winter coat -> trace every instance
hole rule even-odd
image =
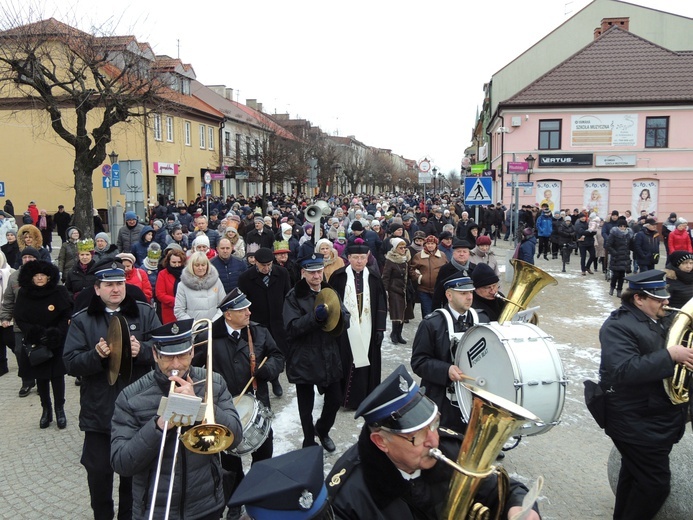
[[[19,365],[25,369],[20,376],[26,379],[49,379],[62,376],[66,373],[62,358],[65,339],[72,310],[72,299],[65,287],[59,284],[59,270],[52,264],[38,261],[28,263],[20,270],[18,279],[20,286],[14,305],[14,319],[22,334],[24,347],[21,352],[22,360]],[[53,353],[53,357],[44,363],[31,367],[27,353],[27,347],[34,344],[45,344]],[[33,284],[32,277],[37,273],[45,271],[47,265],[52,273],[46,285],[40,287]]]
[[[223,285],[215,268],[210,265],[206,274],[202,278],[192,274],[186,269],[183,270],[176,294],[176,298],[174,306],[174,313],[177,320],[206,318],[214,320],[222,314],[218,307],[226,295]]]
[[[532,235],[522,241],[519,247],[518,259],[522,261],[526,262],[530,264],[534,264],[534,257],[536,246],[537,238],[533,235]]]
[[[479,246],[473,248],[470,252],[470,261],[477,265],[481,263],[485,263],[494,270],[495,274],[500,277],[500,272],[498,266],[498,261],[496,256],[494,252],[490,250],[485,253],[479,249]]]
[[[560,223],[557,229],[558,239],[558,243],[560,247],[561,247],[569,243],[576,243],[576,236],[574,227],[572,223],[564,220],[562,223]]]
[[[387,293],[388,299],[388,305],[391,321],[401,321],[414,319],[413,305],[414,303],[413,298],[407,296],[407,286],[410,280],[408,269],[408,263],[411,259],[410,253],[407,249],[405,256],[399,255],[394,250],[390,250],[387,254],[382,276],[383,285]]]
[[[95,348],[100,338],[107,338],[107,333],[111,318],[101,298],[95,294],[86,308],[74,314],[68,330],[63,357],[67,373],[74,376],[81,376],[79,425],[81,430],[101,433],[110,434],[115,401],[118,395],[130,382],[134,382],[152,369],[153,361],[151,342],[142,340],[145,333],[161,326],[155,311],[150,305],[137,301],[127,294],[120,305],[120,313],[127,320],[129,335],[134,336],[139,340],[141,347],[138,355],[133,358],[132,375],[129,382],[120,377],[112,387],[108,381],[109,361],[101,358]]]
[[[248,327],[244,328],[238,341],[234,341],[229,335],[224,317],[222,316],[213,322],[212,329],[212,346],[214,371],[221,374],[228,387],[230,393],[234,396],[240,395],[251,376],[250,367],[250,351],[248,341]],[[254,392],[255,397],[266,407],[271,408],[268,382],[276,379],[284,371],[284,357],[268,329],[252,320],[249,325],[253,342],[253,349],[256,360],[256,375],[257,388]],[[207,349],[198,349],[192,364],[205,367],[207,358]],[[257,368],[265,357],[267,360],[261,368]],[[251,386],[250,391],[252,396],[253,390]]]
[[[322,330],[322,323],[315,318],[314,310],[316,294],[312,291],[305,279],[301,279],[289,292],[284,300],[283,315],[288,346],[287,361],[287,377],[290,383],[297,384],[313,384],[323,388],[341,380],[343,376],[343,368],[341,363],[338,339],[330,334]],[[342,318],[347,326],[350,318],[348,313],[342,305]],[[330,287],[327,283],[323,282],[322,288]]]
[[[147,255],[148,248],[150,244],[154,242],[154,229],[150,226],[144,226],[142,228],[137,242],[132,245],[130,252],[134,255],[136,260],[135,265],[138,267],[142,267],[142,264]],[[151,233],[152,240],[148,241],[145,241],[145,237],[147,233]]]
[[[437,248],[431,256],[425,249],[413,256],[409,264],[409,276],[416,285],[417,290],[429,294],[433,294],[439,271],[448,261],[445,255],[440,251]]]
[[[611,231],[607,239],[605,246],[609,256],[609,269],[616,271],[629,272],[631,267],[630,248],[632,242],[633,236],[632,230],[628,228],[622,230],[618,227],[612,227]]]
[[[152,301],[152,295],[153,293],[151,284],[147,273],[142,269],[133,266],[133,268],[125,273],[126,281],[127,284],[133,285],[141,289],[150,304]]]
[[[668,244],[668,252],[681,251],[687,251],[693,253],[693,246],[690,233],[688,229],[681,230],[676,229],[670,233],[667,240]]]
[[[602,387],[606,390],[606,434],[613,439],[632,444],[646,446],[657,446],[670,445],[680,440],[684,432],[688,404],[673,405],[664,389],[663,379],[673,376],[675,364],[666,348],[667,319],[662,323],[654,321],[631,303],[626,303],[612,313],[604,323],[599,334],[601,349],[600,379]]]
[[[138,242],[144,225],[138,222],[136,225],[131,228],[126,224],[121,227],[118,233],[116,244],[117,247],[120,252],[131,253],[132,251],[132,246]]]
[[[582,247],[595,246],[595,236],[597,232],[589,230],[589,223],[579,220],[574,224],[576,236],[578,246]]]
[[[172,268],[168,267],[159,272],[155,288],[155,292],[156,298],[160,305],[162,322],[165,324],[174,322],[176,319],[174,312],[174,308],[176,296],[177,283],[184,267],[176,268],[180,270],[178,276],[171,272]]]
[[[550,213],[547,214],[542,212],[537,219],[535,225],[538,237],[550,237],[553,230],[553,218]]]
[[[238,287],[247,297],[251,303],[250,311],[253,321],[267,327],[282,352],[286,356],[288,349],[283,313],[284,309],[284,299],[291,289],[290,276],[286,269],[277,265],[273,265],[270,274],[269,285],[265,285],[263,280],[264,276],[253,265],[245,271],[238,277]]]
[[[148,517],[162,433],[156,426],[157,411],[162,397],[169,394],[170,380],[157,368],[123,390],[118,397],[113,416],[112,427],[109,431],[111,438],[111,465],[118,474],[132,478],[132,520],[142,520]],[[206,517],[223,508],[224,498],[222,479],[222,470],[218,455],[198,454],[179,446],[175,468],[173,492],[174,498],[171,502],[170,518]],[[233,403],[233,399],[221,376],[215,373],[212,377],[213,395],[215,422],[229,428],[234,438],[230,448],[237,446],[243,438],[242,425]],[[157,490],[155,518],[163,518],[170,480],[176,434],[176,428],[167,431],[162,466],[167,469],[161,472]],[[206,370],[191,366],[190,376],[193,381],[200,382],[208,376]],[[198,384],[193,387],[197,397],[205,397],[206,384]]]
[[[670,296],[668,305],[674,308],[682,308],[693,296],[693,272],[685,272],[676,267],[669,265],[665,270],[668,289]]]
[[[63,283],[66,281],[67,275],[78,261],[79,251],[78,253],[77,243],[70,238],[72,231],[76,229],[79,234],[79,239],[80,241],[83,237],[82,231],[74,226],[70,226],[66,232],[66,240],[62,245],[58,257],[58,267],[61,274]]]
[[[655,265],[654,255],[659,253],[659,236],[655,231],[651,231],[644,227],[639,232],[635,234],[633,241],[633,256],[635,261],[638,265],[649,266]]]
[[[323,260],[325,265],[324,272],[325,280],[329,282],[330,278],[334,272],[346,265],[346,261],[340,257],[338,252],[334,247],[330,251],[330,257]]]
[[[210,262],[216,269],[223,286],[226,294],[230,292],[238,286],[238,278],[246,269],[244,262],[233,256],[231,256],[226,260],[221,259],[217,254]]]
[[[21,257],[17,240],[12,243],[8,242],[0,248],[5,256],[8,264],[14,269],[18,268],[21,261]]]
[[[89,269],[95,264],[94,259],[88,263],[85,271],[81,267],[82,263],[78,261],[67,274],[65,283],[65,287],[74,298],[84,289],[93,286],[96,280],[96,276],[88,273]]]

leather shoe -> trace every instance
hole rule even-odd
[[[55,414],[57,426],[60,429],[65,429],[67,424],[66,416],[64,410],[64,409],[55,408]]]
[[[28,385],[26,386],[22,386],[19,391],[18,394],[19,397],[24,397],[28,396],[32,389],[34,385]]]
[[[49,427],[49,425],[53,420],[53,416],[51,406],[46,406],[48,407],[43,407],[43,410],[39,425],[41,429],[45,429]]]
[[[283,390],[281,385],[278,379],[275,380],[271,382],[273,392],[276,397],[281,397],[283,394]]]
[[[335,451],[336,451],[336,447],[333,441],[329,436],[329,435],[322,436],[318,433],[318,437],[322,445],[325,450],[331,453]]]

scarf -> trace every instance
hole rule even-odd
[[[688,285],[693,283],[693,272],[685,272],[677,267],[671,266],[672,271],[675,273],[675,278]]]
[[[386,259],[396,264],[400,264],[405,263],[411,260],[411,255],[410,251],[406,250],[405,255],[397,253],[395,249],[392,249],[386,253]]]
[[[367,267],[363,272],[363,297],[362,315],[359,314],[359,309],[358,300],[355,288],[355,279],[353,269],[349,265],[345,270],[347,276],[347,280],[345,288],[344,305],[350,313],[350,325],[347,331],[353,359],[354,367],[359,368],[371,365],[368,356],[372,330],[371,323],[371,317],[369,279],[369,272]]]
[[[47,220],[45,215],[39,217],[39,224],[38,228],[43,230],[47,229]]]
[[[453,258],[451,258],[450,263],[452,263],[458,271],[464,271],[466,274],[469,268],[470,264],[468,260],[466,264],[460,264]]]
[[[180,282],[180,278],[184,268],[184,266],[174,267],[169,265],[166,269],[175,279],[173,289],[173,294],[175,295]]]

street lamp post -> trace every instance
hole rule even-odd
[[[437,167],[433,167],[432,170],[432,178],[433,194],[433,198],[435,198],[436,194],[436,180],[438,171]]]
[[[528,177],[528,182],[533,171],[533,167],[536,160],[531,153],[528,157],[524,158],[528,165],[528,171],[527,169]]]
[[[112,244],[116,243],[116,239],[114,233],[114,218],[112,212],[112,198],[111,191],[113,183],[112,174],[107,188],[107,205],[108,203],[107,213],[109,226],[109,230]],[[118,164],[118,155],[114,150],[108,155],[111,165]]]

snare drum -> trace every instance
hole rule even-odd
[[[561,361],[552,338],[536,326],[528,323],[492,323],[475,325],[465,333],[456,351],[455,363],[465,374],[479,379],[481,388],[515,403],[534,413],[543,422],[526,424],[517,432],[521,435],[534,435],[545,433],[558,423],[564,406],[566,381]],[[473,396],[461,383],[455,383],[455,389],[464,420],[468,421],[471,413]]]
[[[264,442],[268,436],[274,415],[272,411],[263,405],[260,401],[250,394],[245,394],[240,398],[235,406],[243,427],[243,438],[236,448],[228,451],[228,453],[239,456],[256,451]],[[234,403],[236,399],[234,396]]]

